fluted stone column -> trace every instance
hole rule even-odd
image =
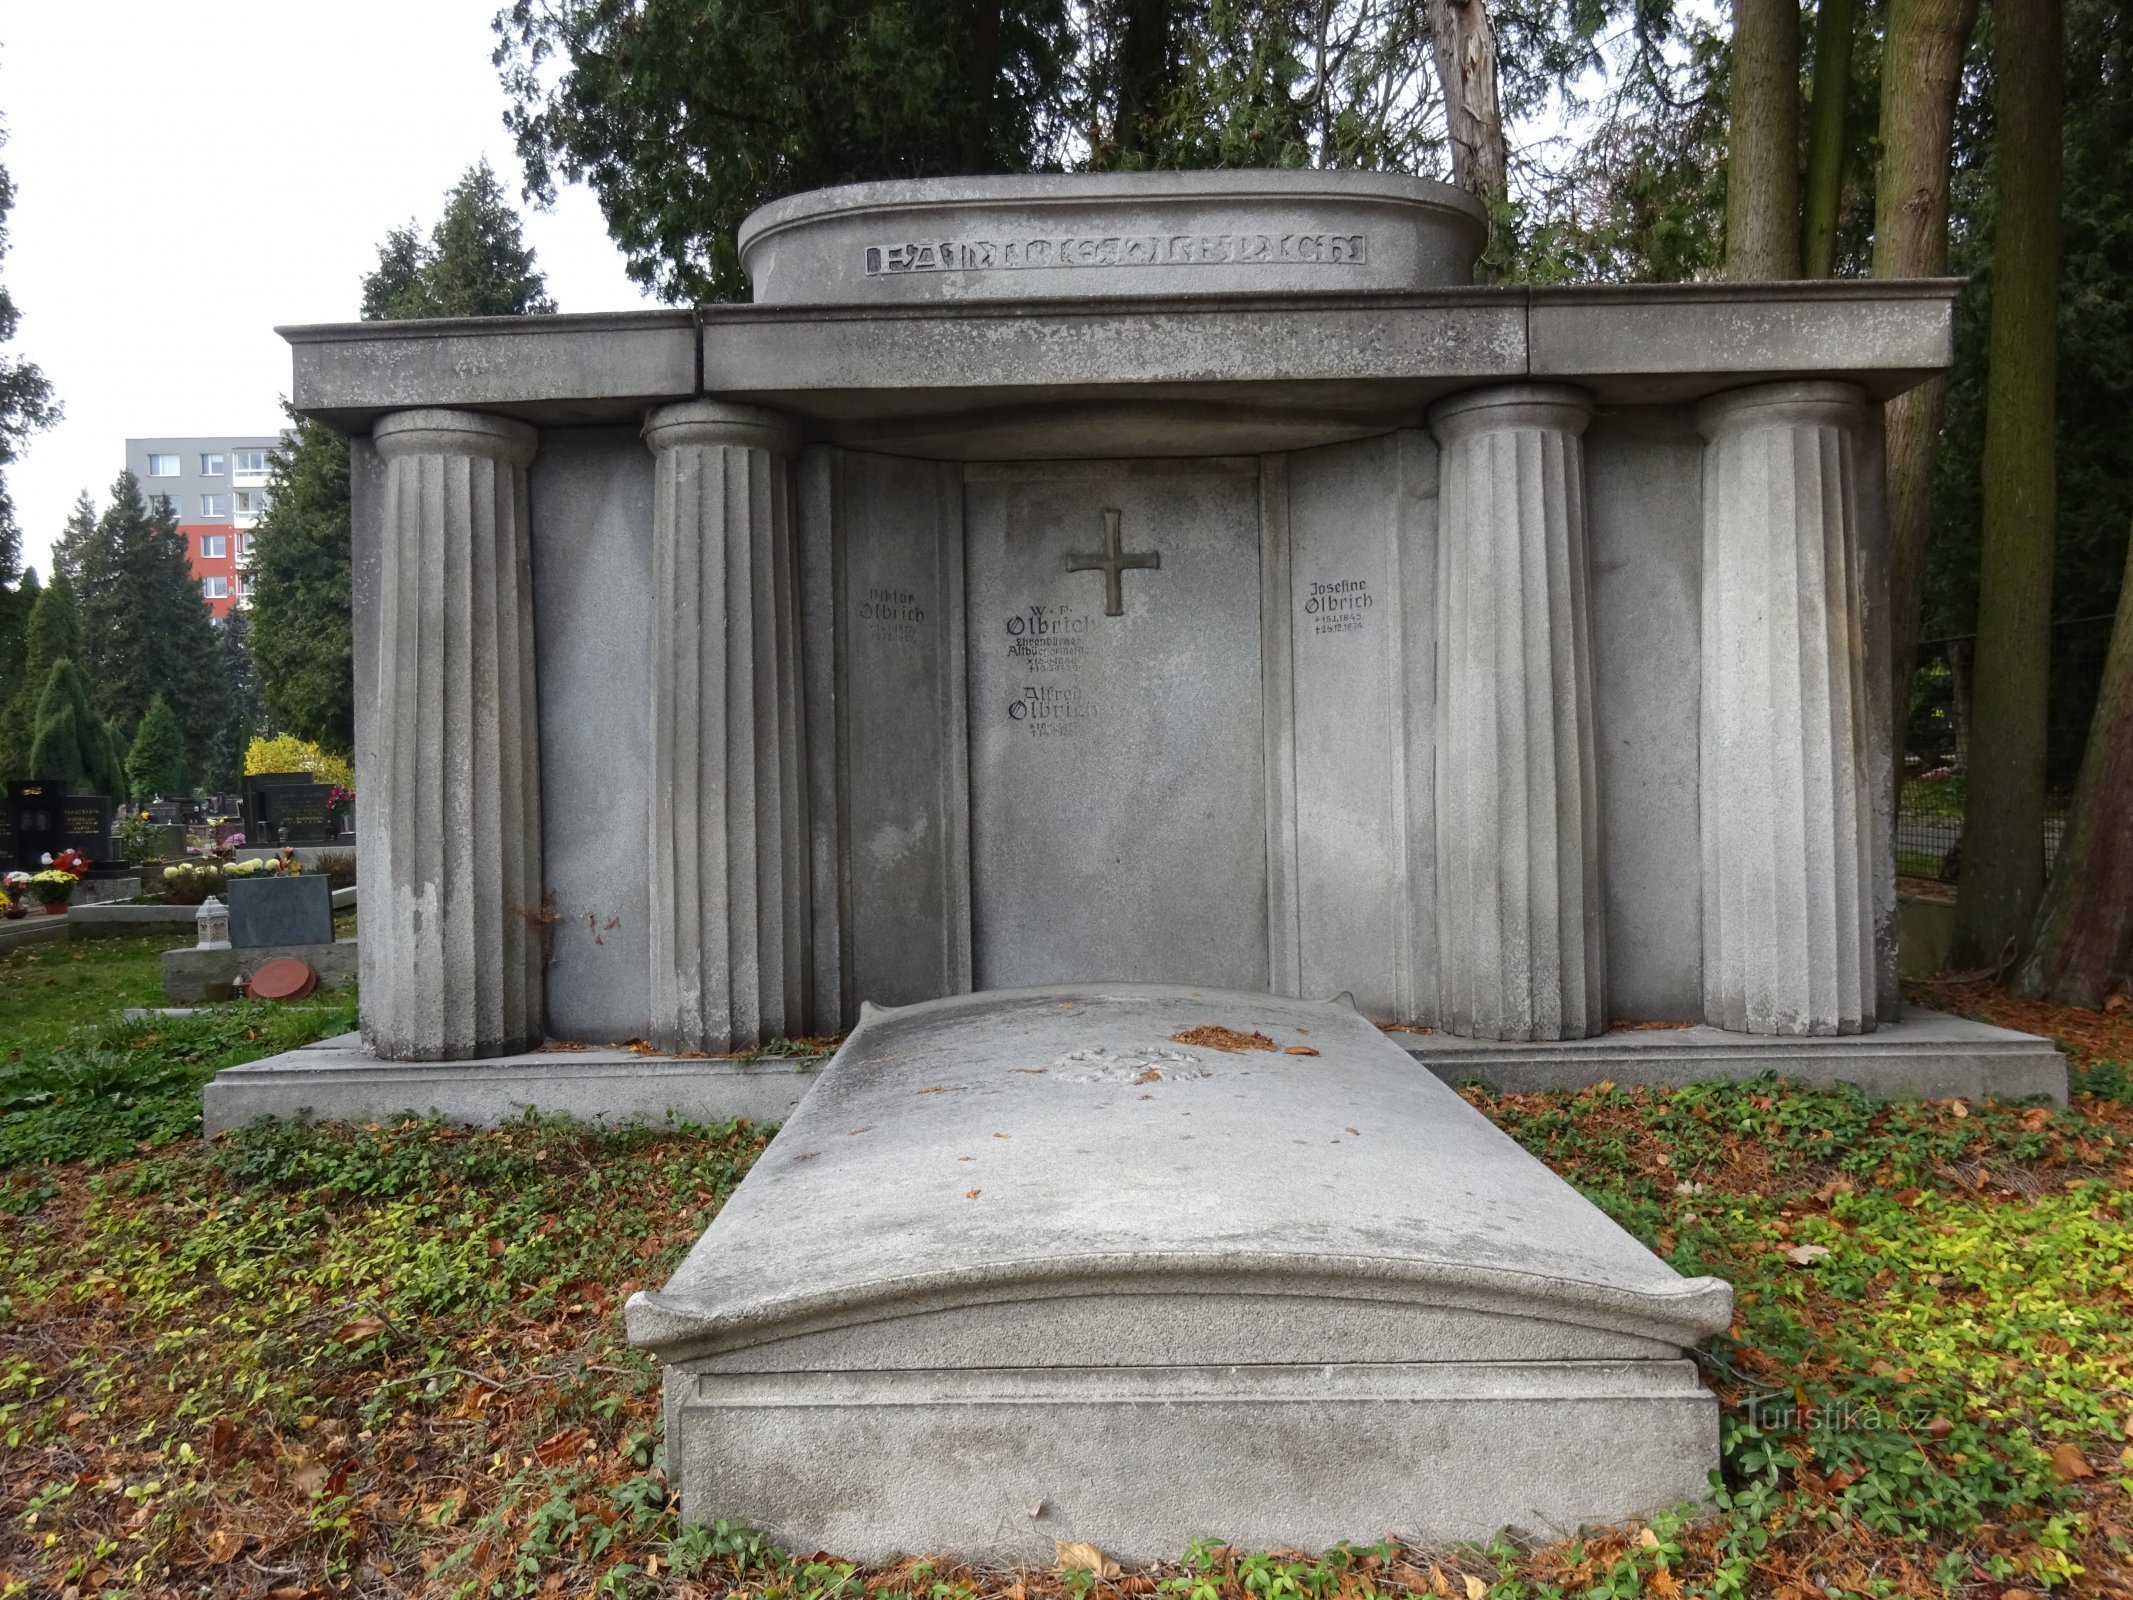
[[[804,1025],[806,842],[788,461],[794,441],[784,418],[756,408],[698,400],[656,410],[643,433],[656,459],[651,616],[653,635],[650,973],[654,1038],[669,1050],[714,1051],[745,1047]]]
[[[370,720],[372,764],[362,788],[365,885],[362,1018],[365,1041],[382,1057],[407,1060],[457,1060],[530,1048],[542,1034],[543,1001],[537,916],[542,902],[539,780],[526,471],[538,437],[525,423],[471,412],[425,408],[390,414],[372,430],[385,473],[378,588],[377,701]]]
[[[1514,384],[1457,396],[1433,407],[1429,421],[1442,447],[1435,789],[1440,1026],[1458,1035],[1514,1041],[1587,1037],[1605,1026],[1604,937],[1593,726],[1582,433],[1591,411],[1583,392],[1562,385]]]
[[[1818,1035],[1871,1031],[1876,1021],[1866,682],[1854,464],[1863,396],[1849,384],[1793,381],[1720,394],[1698,411],[1706,446],[1703,541],[1701,770],[1704,1008],[1707,1021],[1730,1030],[1761,1034]]]

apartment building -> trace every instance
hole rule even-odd
[[[249,554],[250,532],[267,506],[268,458],[282,443],[280,435],[127,439],[126,465],[139,481],[144,495],[167,498],[176,512],[180,534],[185,538],[189,563],[214,616],[221,618],[244,599],[243,565]]]

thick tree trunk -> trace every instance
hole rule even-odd
[[[2062,0],[1996,0],[1994,37],[1996,96],[1993,280],[1989,341],[1973,737],[1956,939],[1959,962],[2002,967],[2016,958],[2042,897],[2049,621],[2056,525],[2054,387],[2061,172]]]
[[[2043,903],[2030,953],[2019,970],[2016,987],[2025,994],[2063,1004],[2100,1008],[2112,994],[2133,990],[2133,535],[2129,535],[2126,568],[2099,695],[2062,850]]]
[[[1507,197],[1507,153],[1499,100],[1495,37],[1485,0],[1429,0],[1428,16],[1436,68],[1443,94],[1454,184],[1496,206]]]
[[[1799,49],[1797,0],[1735,0],[1726,221],[1726,275],[1737,282],[1785,279],[1798,275],[1801,254],[1799,216]]]
[[[1125,165],[1142,166],[1151,158],[1157,146],[1156,127],[1164,113],[1171,74],[1171,0],[1122,0],[1122,24],[1117,60],[1117,113],[1113,139]]]
[[[1872,270],[1876,278],[1933,277],[1946,272],[1952,133],[1964,55],[1977,20],[1978,0],[1890,0],[1883,51],[1880,144]],[[1886,403],[1885,416],[1893,686],[1894,742],[1897,770],[1903,770],[1904,718],[1920,629],[1922,575],[1930,534],[1931,476],[1948,381],[1941,375]]]
[[[975,174],[993,171],[992,138],[1000,63],[1002,0],[976,0],[969,21],[968,89],[970,106],[958,146],[963,173]]]
[[[1857,0],[1821,0],[1817,12],[1807,174],[1802,223],[1802,277],[1828,278],[1833,270],[1839,219]]]

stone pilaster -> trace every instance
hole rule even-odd
[[[743,1047],[804,1027],[806,835],[789,474],[793,435],[783,418],[752,407],[697,400],[653,411],[643,431],[656,462],[650,623],[653,632],[650,976],[653,1038],[668,1049],[720,1051]]]
[[[1516,384],[1456,396],[1433,407],[1429,421],[1442,447],[1435,787],[1440,1026],[1450,1034],[1508,1040],[1575,1038],[1598,1034],[1606,1022],[1604,940],[1593,727],[1582,431],[1591,413],[1586,396],[1564,386]]]
[[[1703,989],[1706,1020],[1729,1030],[1774,1035],[1856,1033],[1874,1028],[1876,1013],[1866,671],[1854,457],[1863,414],[1861,390],[1842,383],[1793,381],[1720,394],[1698,411],[1706,445],[1702,598],[1701,826],[1703,867]]]
[[[422,408],[388,415],[372,431],[385,476],[378,583],[377,695],[371,741],[373,764],[360,785],[366,882],[361,1010],[365,1041],[379,1056],[406,1060],[451,1060],[518,1051],[539,1042],[544,1008],[537,918],[542,902],[540,796],[526,469],[538,437],[525,423],[471,412]]]

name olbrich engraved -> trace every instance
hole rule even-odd
[[[948,239],[867,245],[864,252],[865,272],[870,276],[920,272],[1101,267],[1262,265],[1362,266],[1366,259],[1366,235],[1359,233],[1228,233],[1064,236],[1017,239]]]

